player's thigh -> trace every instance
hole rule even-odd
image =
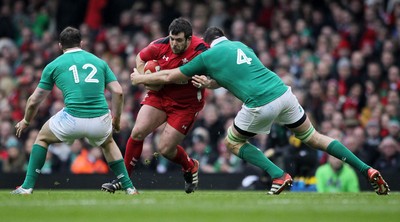
[[[137,118],[136,117],[135,125],[132,131],[132,137],[135,139],[143,139],[157,128],[166,121],[167,117],[166,113],[163,111],[149,105],[143,105],[139,111]]]
[[[57,138],[54,134],[50,129],[49,124],[49,119],[42,127],[38,134],[37,138],[36,139],[35,144],[38,144],[42,146],[46,147],[50,144],[57,143],[61,142],[61,140]]]
[[[185,135],[180,132],[170,125],[168,124],[167,123],[164,129],[161,133],[158,145],[158,150],[162,153],[168,152],[176,149],[175,147],[182,142],[185,137]]]

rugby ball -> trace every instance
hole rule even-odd
[[[158,60],[150,60],[146,62],[144,66],[144,73],[147,74],[157,72],[161,70],[161,68],[158,62],[156,61]]]
[[[149,74],[160,71],[162,69],[157,61],[158,60],[150,60],[146,62],[144,66],[144,74]],[[162,85],[146,85],[146,89],[151,90],[158,91],[164,86]]]

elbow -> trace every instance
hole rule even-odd
[[[123,92],[122,88],[118,88],[120,89],[115,90],[113,93],[115,97],[119,98],[123,98]]]
[[[116,84],[114,85],[110,88],[110,92],[111,91],[113,95],[118,96],[118,97],[123,96],[123,90],[121,85],[120,84]]]

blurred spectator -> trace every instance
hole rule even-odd
[[[322,193],[350,192],[358,192],[360,191],[358,178],[356,173],[353,168],[352,168],[341,160],[329,155],[328,159],[328,163],[320,166],[317,170],[315,175],[316,179],[316,184],[317,192]]]
[[[3,172],[8,173],[20,173],[25,171],[25,168],[24,170],[26,160],[24,155],[22,155],[22,150],[14,144],[11,146],[7,147],[7,157],[3,162],[2,168]]]
[[[0,122],[0,149],[2,149],[14,146],[17,147],[19,146],[19,142],[17,138],[14,135],[14,129],[11,123],[12,122],[6,121],[2,122]]]
[[[199,126],[200,127],[204,127],[208,132],[210,138],[209,139],[209,145],[210,145],[213,152],[218,152],[218,143],[219,139],[223,137],[225,133],[224,124],[224,119],[220,118],[220,111],[219,111],[217,106],[212,103],[208,103],[210,104],[206,104],[204,108],[199,114],[203,116],[195,123],[195,127]]]
[[[393,138],[389,136],[383,139],[379,146],[379,150],[381,154],[379,158],[377,160],[374,165],[375,168],[382,171],[396,172],[400,172],[400,146],[398,142]]]
[[[70,145],[69,145],[65,143],[55,143],[57,144],[53,144],[49,145],[48,150],[52,155],[51,160],[51,167],[53,172],[69,172],[69,164],[68,160],[71,152]]]
[[[92,173],[104,174],[108,173],[109,169],[107,164],[103,159],[101,148],[98,147],[94,147],[89,150],[83,148],[80,153],[71,164],[71,172],[75,174],[94,174]]]
[[[202,127],[198,127],[194,129],[193,128],[192,139],[192,147],[191,152],[188,152],[190,157],[198,160],[200,164],[200,172],[209,173],[213,173],[214,171],[213,165],[217,158],[217,153],[215,153],[209,145],[210,139],[208,131],[204,128]]]

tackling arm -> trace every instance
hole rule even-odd
[[[209,76],[201,75],[196,75],[192,77],[192,82],[195,87],[202,88],[212,89],[216,89],[220,87],[221,87],[215,80],[208,77]]]
[[[133,85],[144,84],[167,84],[179,82],[188,81],[190,78],[186,76],[181,72],[179,68],[172,69],[166,70],[162,70],[158,72],[153,73],[149,75],[144,75],[139,73],[137,69],[135,68],[133,73],[131,75],[131,80]]]

